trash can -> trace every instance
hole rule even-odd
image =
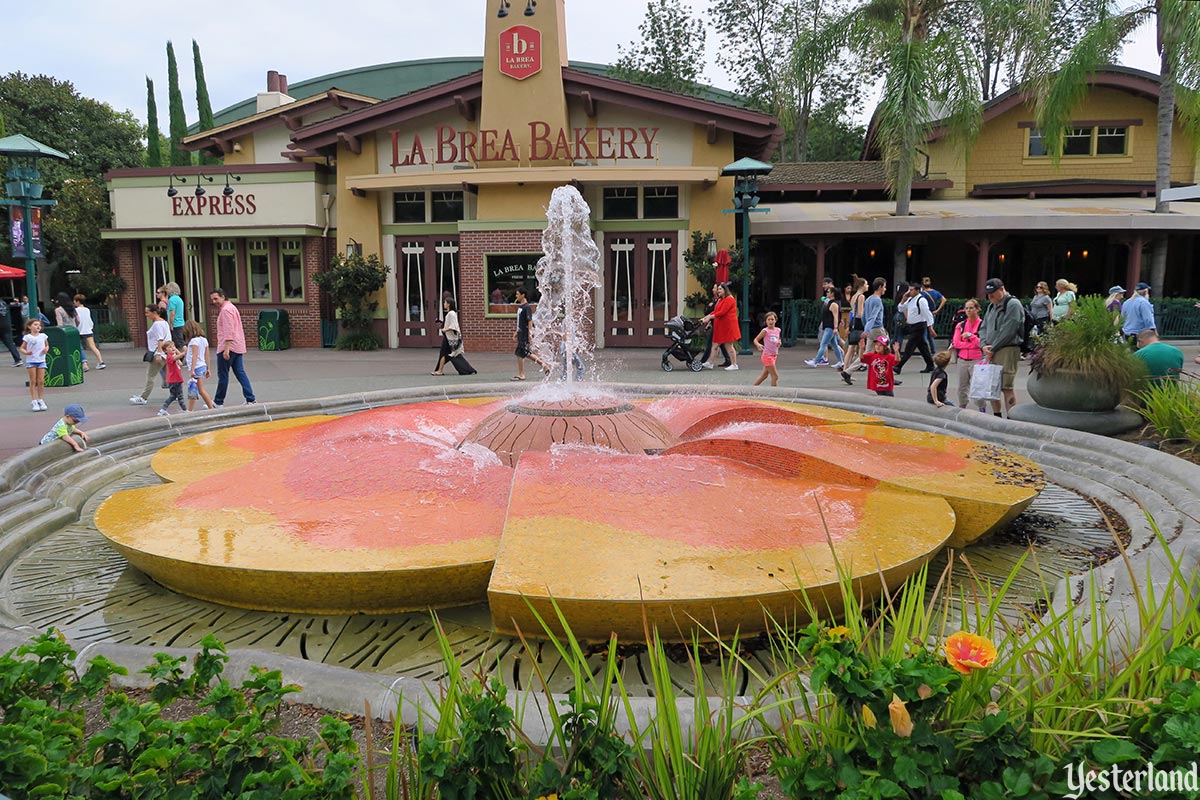
[[[290,324],[287,311],[283,309],[264,309],[259,312],[258,325],[259,347],[260,351],[278,351],[290,349]]]
[[[52,326],[45,329],[48,340],[47,364],[44,382],[46,387],[64,387],[83,384],[82,354],[81,339],[77,328],[70,326]]]

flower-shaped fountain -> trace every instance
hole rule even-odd
[[[337,417],[314,416],[246,425],[191,437],[161,450],[151,463],[166,484],[114,494],[96,511],[96,526],[131,563],[170,589],[238,607],[323,613],[378,613],[488,602],[497,630],[535,633],[556,619],[555,604],[580,638],[640,637],[647,622],[667,636],[685,636],[696,626],[748,632],[803,613],[802,589],[813,604],[836,606],[839,580],[851,580],[866,595],[907,577],[947,544],[962,546],[1001,526],[1028,505],[1044,485],[1039,468],[1014,454],[969,440],[884,427],[877,418],[818,406],[763,400],[684,396],[632,399],[599,384],[574,382],[576,370],[592,363],[582,330],[598,257],[587,228],[588,208],[572,187],[554,191],[539,276],[538,354],[558,378],[515,398],[497,397],[412,403]]]

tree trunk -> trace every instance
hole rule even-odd
[[[895,217],[906,218],[910,215],[911,196],[913,179],[913,163],[915,146],[907,141],[900,151],[896,180],[896,208]],[[907,259],[905,251],[904,236],[900,234],[895,241],[893,253],[893,287],[906,279],[907,267]]]
[[[905,240],[902,235],[897,235],[893,244],[893,271],[892,286],[897,287],[902,283],[908,283],[907,268],[907,260]]]
[[[1162,193],[1170,187],[1172,136],[1175,106],[1175,85],[1173,65],[1173,31],[1163,31],[1161,35],[1161,65],[1160,92],[1157,108],[1158,137],[1156,158],[1155,213],[1170,213],[1170,204],[1162,199]],[[1165,284],[1168,249],[1168,237],[1164,234],[1154,240],[1151,259],[1150,282],[1156,292],[1163,293]],[[1157,17],[1160,26],[1164,25],[1161,8]]]

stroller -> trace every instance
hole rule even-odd
[[[665,323],[666,336],[671,340],[670,346],[663,352],[661,364],[663,371],[671,372],[674,368],[670,360],[672,357],[686,364],[691,371],[698,372],[702,370],[702,363],[698,355],[689,348],[688,343],[695,332],[700,326],[699,321],[680,316],[674,316]]]

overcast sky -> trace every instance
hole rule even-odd
[[[12,1],[5,15],[4,43],[0,46],[0,75],[15,71],[49,75],[73,82],[79,92],[145,119],[145,76],[155,80],[160,128],[166,131],[168,118],[165,42],[174,41],[189,124],[196,121],[191,43],[194,38],[199,44],[214,112],[264,91],[266,71],[275,68],[295,83],[325,74],[381,63],[439,57],[482,55],[484,14],[499,0],[421,0],[337,2],[309,0],[221,3],[124,0]],[[636,40],[647,0],[566,0],[570,59],[612,64],[619,46]],[[1157,72],[1153,30],[1141,29],[1121,59],[1126,65]],[[721,88],[733,88],[733,83],[709,57],[706,81]],[[706,13],[711,0],[692,0],[692,8]],[[523,10],[524,0],[513,0],[513,11]],[[709,30],[709,46],[716,46],[716,36]],[[336,21],[330,11],[336,7],[342,13]],[[862,109],[856,116],[869,117],[869,109]]]

